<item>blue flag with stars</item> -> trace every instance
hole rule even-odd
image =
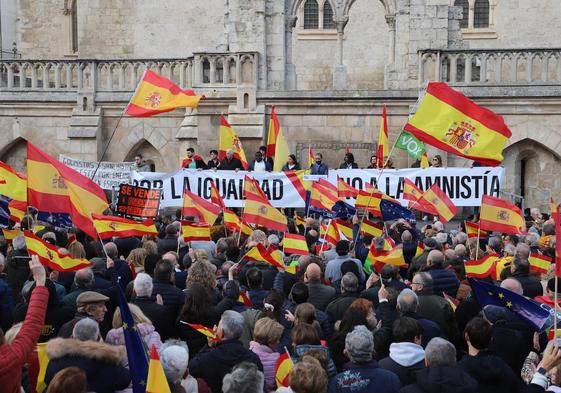
[[[469,282],[474,294],[479,304],[482,308],[487,305],[493,305],[507,308],[509,310],[523,319],[538,331],[543,329],[550,315],[551,314],[536,303],[526,298],[511,291],[470,277]]]
[[[384,221],[394,220],[397,219],[402,218],[412,224],[416,224],[416,219],[414,214],[412,211],[398,203],[385,199],[380,200],[380,210]]]
[[[120,285],[116,285],[121,316],[123,323],[123,329],[128,360],[133,390],[134,393],[145,393],[148,370],[148,359],[147,350],[136,327],[129,307],[122,289]]]

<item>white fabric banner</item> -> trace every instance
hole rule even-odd
[[[180,207],[182,203],[182,191],[184,187],[206,199],[210,199],[210,182],[214,182],[228,207],[243,207],[243,181],[246,174],[256,179],[274,207],[305,207],[305,198],[286,173],[280,172],[261,173],[245,172],[182,169],[174,173],[131,172],[132,184],[148,188],[163,189],[161,207]],[[405,205],[403,198],[403,183],[405,178],[409,179],[424,191],[436,182],[447,193],[457,207],[480,206],[482,194],[498,196],[504,177],[504,168],[496,167],[454,168],[433,168],[423,169],[415,168],[384,170],[379,181],[378,188],[386,194],[399,200]],[[374,169],[344,169],[339,170],[330,170],[327,180],[336,186],[338,176],[355,188],[366,189],[366,183],[376,184],[381,171]],[[316,180],[320,176],[305,176],[305,183]],[[354,204],[352,199],[346,202]]]
[[[93,180],[104,190],[110,190],[114,187],[118,188],[121,183],[130,183],[131,179],[131,172],[135,164],[134,162],[107,162],[103,161],[99,167]],[[59,161],[87,177],[91,178],[98,165],[98,162],[88,161],[76,159],[61,154],[59,157]]]

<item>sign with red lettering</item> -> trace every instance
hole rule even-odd
[[[116,208],[116,214],[123,217],[138,219],[144,219],[157,217],[161,198],[162,190],[145,188],[126,184],[120,184],[118,198]]]

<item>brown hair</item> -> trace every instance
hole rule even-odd
[[[127,258],[127,262],[133,262],[135,267],[144,267],[144,262],[146,258],[147,254],[147,252],[145,248],[138,248],[131,250],[128,257]]]
[[[86,254],[84,246],[80,242],[76,241],[75,241],[68,245],[67,249],[70,255],[74,258],[86,258]]]
[[[194,283],[198,283],[207,289],[211,291],[215,289],[216,285],[216,279],[214,267],[207,261],[195,261],[189,268],[186,283],[186,288],[189,289]]]
[[[142,247],[146,250],[146,255],[158,255],[157,247],[157,243],[155,241],[151,240],[148,240],[144,242]]]
[[[274,344],[279,342],[281,337],[284,330],[283,326],[279,323],[271,318],[266,317],[258,320],[255,324],[253,335],[256,342],[263,345],[269,345]]]
[[[87,392],[87,380],[86,373],[81,369],[77,367],[68,367],[57,372],[51,381],[45,393],[83,393]]]
[[[301,355],[298,359],[299,362],[305,362],[311,359],[318,361],[321,366],[326,371],[328,368],[329,361],[327,352],[319,348],[308,349],[302,356]]]
[[[326,393],[328,386],[328,380],[326,371],[316,359],[308,355],[305,360],[297,363],[289,374],[289,385],[294,393]]]
[[[297,306],[294,314],[295,316],[295,320],[294,324],[297,325],[303,323],[310,324],[318,331],[318,335],[321,336],[322,330],[321,332],[321,327],[319,323],[315,318],[315,314],[316,310],[314,306],[310,303],[302,303]]]
[[[320,336],[317,329],[312,325],[305,323],[299,323],[292,329],[291,336],[291,340],[294,346],[303,344],[314,345],[320,345]]]

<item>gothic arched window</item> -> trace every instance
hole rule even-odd
[[[454,5],[458,7],[462,7],[462,18],[460,21],[460,27],[463,28],[467,28],[468,26],[469,14],[469,4],[468,0],[456,0],[454,4]]]
[[[326,0],[323,6],[323,28],[326,29],[334,29],[336,28],[336,24],[333,18],[333,10],[330,3]]]
[[[304,5],[304,23],[303,25],[304,29],[319,29],[319,8],[317,0],[307,0]]]
[[[489,28],[489,15],[490,9],[488,0],[476,0],[474,6],[474,28]]]

